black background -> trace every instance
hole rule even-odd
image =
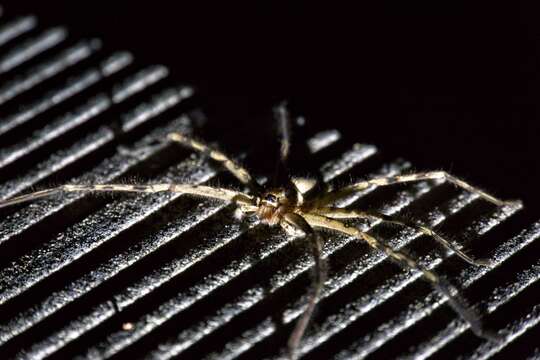
[[[505,198],[522,198],[530,212],[537,213],[540,208],[539,125],[540,84],[538,75],[540,43],[540,11],[533,3],[508,2],[503,6],[492,2],[426,1],[361,3],[355,8],[336,4],[314,5],[308,1],[285,4],[267,1],[249,5],[217,2],[115,1],[102,2],[62,1],[25,1],[3,2],[7,12],[34,13],[49,24],[65,24],[80,34],[102,37],[109,46],[131,50],[139,60],[167,65],[179,81],[193,84],[203,94],[209,115],[218,114],[228,119],[222,129],[236,129],[270,111],[272,104],[288,98],[296,111],[305,115],[309,123],[319,128],[338,128],[348,137],[356,141],[375,144],[386,152],[411,160],[417,169],[446,169]]]

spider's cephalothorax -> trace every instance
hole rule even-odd
[[[278,225],[283,220],[283,216],[289,212],[293,212],[297,206],[295,197],[291,196],[291,192],[287,191],[283,188],[277,188],[263,193],[262,197],[256,197],[255,202],[257,207],[256,214],[261,221],[265,224],[273,226],[274,225]]]
[[[459,295],[458,290],[434,272],[418,263],[414,258],[381,242],[373,236],[353,226],[345,224],[347,220],[367,218],[408,227],[432,237],[464,260],[475,265],[489,265],[489,260],[473,259],[433,230],[417,223],[379,213],[338,207],[340,201],[352,194],[372,186],[386,186],[401,183],[440,179],[445,180],[497,206],[520,207],[520,201],[502,201],[454,176],[442,171],[436,171],[377,178],[357,182],[341,188],[331,189],[318,188],[315,179],[290,179],[283,187],[265,191],[255,180],[245,168],[218,150],[212,148],[203,142],[191,138],[181,133],[176,132],[169,134],[168,138],[171,142],[181,144],[204,154],[219,163],[249,189],[249,193],[223,188],[191,184],[150,184],[138,185],[116,184],[98,184],[88,185],[68,184],[23,195],[0,201],[0,208],[57,194],[72,192],[141,192],[148,193],[167,192],[180,193],[216,199],[235,204],[242,214],[255,214],[265,225],[279,225],[290,234],[299,234],[310,242],[315,265],[315,275],[313,279],[313,289],[308,294],[305,310],[298,320],[288,342],[290,358],[294,358],[301,340],[313,313],[316,303],[321,295],[326,275],[326,265],[322,254],[323,242],[316,229],[326,229],[352,237],[360,241],[364,241],[373,248],[384,252],[390,258],[406,268],[411,268],[421,272],[426,280],[447,297],[449,305],[465,320],[476,335],[492,340],[497,336],[484,328],[478,316]],[[289,152],[290,121],[287,109],[282,105],[275,110],[281,137],[281,159],[284,164]]]

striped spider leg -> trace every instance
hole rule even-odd
[[[340,199],[349,195],[366,189],[371,186],[378,187],[410,182],[417,182],[427,180],[436,180],[440,179],[445,180],[460,188],[464,189],[497,206],[520,207],[522,203],[518,200],[503,201],[497,198],[444,171],[431,171],[426,172],[375,178],[370,180],[360,181],[344,187],[330,191],[325,194],[318,199],[318,205],[322,207],[334,203]]]
[[[76,192],[130,192],[153,193],[164,192],[181,193],[217,199],[225,201],[234,202],[242,208],[248,208],[253,205],[253,197],[244,193],[223,188],[217,188],[203,185],[183,184],[159,184],[139,185],[117,184],[100,184],[90,185],[67,184],[23,195],[0,201],[0,208],[5,207],[54,195],[63,193]],[[254,180],[247,170],[236,162],[221,152],[213,149],[204,143],[186,136],[178,132],[168,134],[168,139],[170,140],[192,148],[208,156],[219,163],[243,184],[258,192],[260,187]]]
[[[220,151],[212,148],[207,144],[199,140],[190,137],[180,132],[173,132],[167,136],[169,140],[190,148],[205,155],[219,163],[243,184],[247,186],[252,191],[260,193],[262,189],[260,185],[256,182],[247,170],[235,161]]]
[[[447,297],[450,305],[470,326],[472,331],[478,336],[490,340],[496,341],[500,338],[496,333],[485,329],[479,317],[476,313],[459,294],[458,290],[454,286],[434,272],[424,267],[411,257],[400,251],[396,250],[381,242],[374,237],[354,227],[349,226],[341,221],[313,213],[306,213],[302,215],[311,227],[322,228],[334,231],[354,237],[359,240],[367,242],[371,247],[384,252],[392,259],[404,267],[420,271],[426,280],[430,282],[436,289]],[[333,215],[329,212],[328,215]]]
[[[492,262],[488,259],[473,259],[458,248],[449,241],[433,230],[427,227],[409,220],[400,218],[396,216],[389,216],[384,214],[371,211],[362,211],[331,207],[315,208],[313,212],[331,219],[373,219],[388,223],[399,225],[417,230],[423,234],[431,237],[465,261],[473,265],[482,266],[489,266]]]
[[[253,205],[253,197],[247,194],[229,189],[212,187],[203,185],[161,183],[163,184],[136,185],[122,184],[88,184],[67,184],[56,187],[17,196],[6,200],[0,201],[0,208],[31,201],[63,193],[78,192],[88,192],[93,193],[108,192],[110,193],[121,192],[155,193],[162,192],[179,193],[211,198],[235,203],[240,207],[248,209]]]

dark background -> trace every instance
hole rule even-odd
[[[531,213],[539,214],[540,161],[539,124],[540,84],[538,74],[540,35],[540,13],[535,5],[515,1],[500,5],[489,2],[423,1],[362,3],[355,8],[338,4],[314,5],[306,1],[287,5],[266,1],[254,5],[204,2],[128,1],[89,2],[75,1],[19,1],[3,2],[9,12],[36,13],[45,23],[65,24],[79,34],[102,37],[110,47],[127,49],[148,63],[162,63],[168,66],[179,81],[193,84],[203,96],[208,115],[229,119],[214,125],[229,130],[243,127],[269,113],[273,104],[282,99],[289,99],[296,112],[304,114],[311,126],[319,128],[338,128],[353,141],[377,144],[384,152],[411,160],[417,169],[446,169],[505,198],[522,198]],[[249,139],[241,139],[249,146]]]

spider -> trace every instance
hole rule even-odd
[[[494,341],[498,340],[498,334],[486,329],[478,315],[459,294],[458,289],[440,276],[423,266],[411,256],[392,248],[371,235],[349,224],[347,220],[366,219],[389,223],[411,228],[431,237],[470,264],[481,266],[491,266],[488,259],[473,259],[432,229],[415,222],[371,211],[352,210],[335,206],[340,200],[369,187],[377,187],[428,180],[442,179],[468,191],[497,206],[520,207],[521,201],[503,201],[444,171],[432,171],[376,178],[356,182],[340,188],[321,188],[316,179],[289,177],[279,186],[269,187],[258,183],[247,170],[231,157],[201,141],[179,132],[174,132],[167,135],[168,141],[200,152],[219,164],[236,178],[248,190],[240,191],[203,185],[172,183],[131,185],[127,184],[97,184],[91,185],[67,184],[18,196],[0,202],[0,208],[63,193],[76,192],[133,192],[150,193],[165,192],[180,193],[215,199],[234,204],[241,216],[255,216],[260,222],[269,226],[280,226],[288,235],[305,238],[309,242],[314,262],[314,275],[304,311],[297,322],[288,340],[289,358],[296,359],[296,351],[312,317],[323,288],[328,270],[322,255],[323,241],[317,229],[344,234],[365,242],[371,247],[384,252],[393,260],[404,267],[420,271],[425,279],[446,297],[451,307],[469,324],[471,329],[477,336]],[[284,102],[274,108],[274,116],[279,128],[280,148],[280,164],[284,167],[289,156],[291,140],[290,114]]]

